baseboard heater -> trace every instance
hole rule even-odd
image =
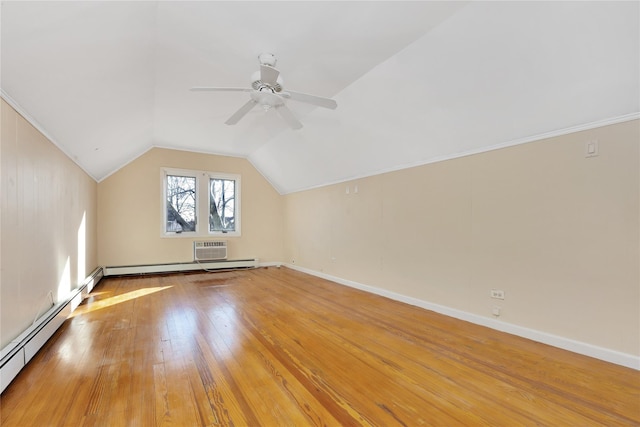
[[[28,328],[0,351],[0,393],[4,390],[63,323],[81,302],[84,296],[94,288],[103,276],[103,269],[99,267],[91,273],[79,287],[72,291],[70,296],[65,300],[57,304],[39,318]]]
[[[226,269],[255,268],[259,266],[259,259],[241,259],[239,260],[216,260],[193,262],[176,263],[141,265],[103,267],[105,276],[138,275],[144,274],[165,273],[196,271],[206,271]]]

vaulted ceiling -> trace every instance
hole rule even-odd
[[[154,146],[248,158],[279,192],[284,193],[522,142],[545,135],[638,117],[640,109],[640,2],[266,2],[150,2],[34,2],[2,1],[1,10],[0,86],[4,97],[99,182]],[[233,127],[223,124],[249,97],[243,92],[190,92],[192,86],[249,87],[251,74],[259,68],[257,56],[265,51],[276,55],[285,88],[336,99],[339,107],[333,111],[291,101],[287,104],[305,127],[294,131],[273,111],[254,109]]]

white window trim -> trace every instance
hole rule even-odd
[[[160,172],[161,178],[161,191],[160,195],[161,201],[161,237],[166,238],[190,238],[199,237],[203,238],[212,237],[241,237],[241,176],[238,174],[233,174],[173,168],[166,167],[162,167]],[[187,231],[179,232],[166,232],[166,217],[167,213],[166,198],[166,191],[167,175],[175,175],[192,177],[196,177],[196,228],[195,232]],[[209,179],[216,179],[235,180],[235,231],[231,232],[209,232]]]

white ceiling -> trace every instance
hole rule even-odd
[[[141,2],[34,2],[2,1],[1,10],[0,86],[4,98],[25,115],[96,180],[103,179],[154,146],[247,157],[281,194],[525,141],[538,136],[638,117],[640,109],[640,2],[205,2]],[[223,122],[249,98],[246,93],[190,92],[192,86],[249,86],[251,74],[258,69],[257,55],[263,52],[275,53],[286,88],[336,99],[339,108],[330,111],[290,101],[289,106],[305,125],[302,130],[290,130],[276,113],[255,109],[233,127]]]

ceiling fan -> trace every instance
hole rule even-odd
[[[192,87],[190,91],[216,91],[249,92],[250,99],[224,123],[228,125],[234,125],[258,104],[266,111],[274,108],[292,129],[301,129],[303,125],[286,105],[285,100],[293,100],[314,105],[325,108],[334,109],[338,106],[336,101],[332,99],[283,89],[283,82],[279,70],[275,68],[276,60],[274,54],[264,53],[258,56],[260,63],[260,71],[255,72],[252,76],[252,83],[250,88],[225,87]]]

